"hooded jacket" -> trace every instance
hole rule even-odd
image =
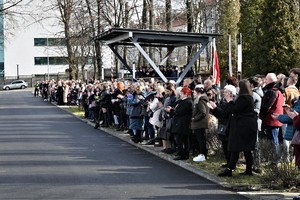
[[[259,118],[263,120],[262,121],[263,126],[270,126],[281,127],[282,123],[272,117],[272,114],[275,113],[279,114],[283,114],[283,110],[284,98],[283,94],[280,91],[276,86],[276,82],[272,82],[274,83],[270,83],[264,87],[264,95],[262,99],[261,107],[259,115]]]

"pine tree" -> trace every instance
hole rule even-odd
[[[262,33],[261,37],[259,39],[260,45],[259,53],[260,69],[261,73],[273,72],[278,73],[287,73],[289,69],[293,68],[300,63],[300,46],[299,39],[300,41],[299,32],[299,18],[296,6],[296,0],[266,0],[263,9],[261,21],[260,25]]]
[[[220,65],[221,75],[222,78],[226,77],[227,73],[229,72],[228,67],[228,35],[231,35],[232,51],[232,58],[233,74],[237,73],[236,72],[235,46],[235,36],[239,33],[238,24],[240,17],[240,5],[239,0],[222,0],[218,2],[218,10],[219,16],[217,24],[219,33],[223,35],[218,40],[219,61]]]
[[[252,75],[256,74],[260,71],[259,66],[260,68],[258,56],[260,58],[258,49],[259,47],[259,42],[258,38],[261,33],[258,26],[259,26],[262,14],[262,10],[263,4],[265,0],[240,0],[240,6],[241,16],[239,24],[238,24],[241,35],[242,34],[243,60],[242,67],[243,77],[248,77]]]

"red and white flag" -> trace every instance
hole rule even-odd
[[[212,54],[213,62],[213,75],[215,82],[216,85],[218,85],[220,80],[220,70],[219,66],[218,57],[216,46],[215,38],[213,38],[213,48],[212,52],[213,56]]]

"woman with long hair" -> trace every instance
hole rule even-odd
[[[235,168],[236,165],[239,158],[239,153],[243,152],[245,157],[246,163],[246,171],[239,175],[252,175],[252,171],[253,157],[251,151],[255,150],[255,147],[257,135],[257,114],[254,110],[254,101],[252,95],[252,91],[248,80],[241,80],[239,83],[239,91],[238,96],[231,111],[231,115],[228,129],[229,133],[228,138],[228,151],[230,151],[230,157],[229,161],[228,166],[224,171],[218,174],[218,176],[232,176],[232,172]]]

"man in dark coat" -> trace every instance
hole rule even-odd
[[[280,92],[277,86],[277,79],[276,74],[272,73],[268,73],[265,79],[266,84],[264,88],[263,87],[264,95],[262,99],[261,107],[259,115],[259,117],[262,121],[262,128],[265,132],[268,140],[270,140],[274,146],[274,152],[275,158],[272,162],[273,164],[277,164],[279,160],[280,156],[279,135],[279,128],[283,125],[278,120],[272,117],[273,113],[279,114],[283,114],[283,110],[284,98],[283,94]]]

